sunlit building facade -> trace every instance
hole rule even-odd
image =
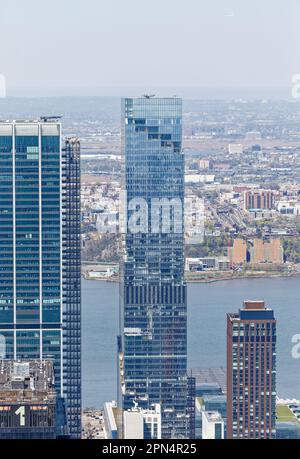
[[[232,439],[240,438],[257,439],[274,439],[276,435],[275,425],[276,421],[276,321],[273,310],[266,307],[264,301],[244,301],[244,307],[240,309],[238,314],[227,314],[227,438]]]
[[[81,306],[80,293],[80,185],[79,141],[69,139],[63,149],[61,137],[61,125],[59,121],[45,119],[40,121],[0,122],[0,345],[1,358],[26,360],[47,359],[53,361],[56,391],[66,402],[70,434],[75,439],[81,435],[81,370],[80,347],[81,333],[80,310]]]
[[[123,149],[125,165],[125,183],[127,216],[125,235],[123,241],[123,260],[121,272],[120,294],[119,381],[121,403],[126,411],[137,404],[141,408],[150,409],[153,404],[161,405],[162,438],[185,438],[187,434],[187,349],[186,285],[184,279],[184,244],[183,221],[184,199],[184,156],[182,150],[182,101],[177,98],[160,98],[146,96],[139,98],[123,99],[122,117],[123,127]]]

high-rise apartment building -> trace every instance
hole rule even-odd
[[[76,438],[81,435],[81,386],[80,333],[81,329],[80,312],[81,307],[80,294],[80,189],[79,141],[72,139],[68,139],[64,149],[62,146],[60,121],[52,118],[44,118],[39,121],[26,121],[0,122],[0,337],[2,358],[26,360],[49,359],[53,361],[56,393],[65,399],[68,417],[70,435]]]
[[[247,243],[245,240],[241,239],[234,239],[232,247],[228,247],[228,256],[231,264],[235,265],[238,264],[242,264],[247,262]]]
[[[260,263],[271,263],[280,264],[284,262],[284,257],[282,245],[280,239],[273,238],[268,241],[261,239],[255,239],[253,241],[252,246],[250,252],[250,259],[251,263],[255,264]]]
[[[274,208],[275,201],[275,197],[273,192],[269,190],[249,190],[244,192],[244,206],[245,210],[270,210]]]
[[[266,307],[264,301],[244,301],[244,307],[236,314],[227,314],[227,438],[271,439],[275,437],[276,405],[276,323],[273,310]]]
[[[184,156],[182,150],[182,101],[177,98],[158,98],[146,96],[141,98],[128,98],[123,101],[123,143],[125,166],[125,183],[127,211],[126,230],[123,246],[123,260],[121,272],[121,311],[119,348],[121,403],[125,410],[131,409],[136,402],[140,408],[150,409],[153,404],[161,405],[162,438],[183,438],[187,436],[187,337],[186,284],[184,278],[184,241],[183,222],[184,200]]]

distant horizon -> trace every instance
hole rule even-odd
[[[142,96],[144,94],[153,94],[157,97],[170,97],[175,96],[190,100],[232,100],[236,99],[257,100],[262,100],[266,99],[275,100],[293,100],[291,86],[285,86],[269,88],[263,87],[259,88],[255,87],[197,87],[166,87],[146,88],[136,87],[102,87],[89,89],[77,88],[68,89],[64,88],[55,88],[51,89],[43,88],[38,89],[34,88],[7,88],[7,96],[4,98],[0,98],[0,106],[3,99],[23,99],[62,98],[72,97],[77,98],[89,98],[104,97],[111,98],[134,97]]]

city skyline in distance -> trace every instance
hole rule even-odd
[[[183,87],[137,86],[127,87],[117,86],[73,87],[49,88],[43,87],[39,88],[33,87],[11,87],[8,82],[6,89],[6,99],[10,100],[15,99],[47,99],[70,98],[112,98],[121,99],[124,97],[137,97],[141,96],[145,93],[155,94],[156,97],[170,97],[175,96],[180,97],[184,100],[288,100],[293,100],[292,89],[292,81],[288,81],[285,86],[277,87],[227,87],[217,86],[219,87]],[[3,97],[0,101],[0,109],[3,104]]]

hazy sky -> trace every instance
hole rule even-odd
[[[112,94],[122,88],[181,88],[185,87],[232,88],[288,87],[293,74],[300,73],[300,13],[299,0],[48,0],[0,0],[0,74],[5,74],[9,94],[91,94]]]

